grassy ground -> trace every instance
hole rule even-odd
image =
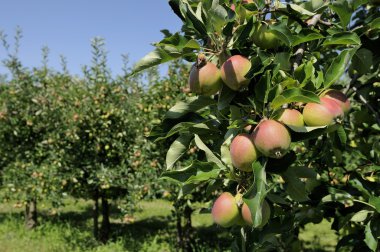
[[[135,251],[175,251],[176,235],[175,222],[171,214],[172,207],[170,203],[162,200],[144,201],[140,203],[141,210],[134,215],[134,221],[127,224],[115,213],[111,215],[112,229],[111,241],[104,245],[96,241],[92,235],[92,207],[91,202],[85,201],[76,202],[69,200],[66,205],[53,215],[49,210],[49,206],[40,206],[39,227],[33,231],[25,231],[24,226],[22,209],[16,209],[10,204],[0,204],[0,252],[32,252],[87,251],[102,252]],[[192,221],[196,231],[196,241],[204,251],[227,251],[232,238],[226,232],[212,224],[211,214],[194,214]],[[336,236],[329,229],[329,223],[325,221],[317,225],[307,225],[300,235],[308,251],[333,251],[336,243]]]

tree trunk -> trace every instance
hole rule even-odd
[[[174,205],[174,211],[176,218],[176,223],[177,237],[176,235],[177,241],[177,251],[183,251],[184,247],[183,246],[183,238],[182,219],[182,213],[179,202],[177,200]]]
[[[188,251],[189,252],[193,251],[193,249],[191,245],[193,241],[192,236],[192,226],[191,215],[193,211],[191,207],[187,205],[186,204],[184,211],[185,224],[184,229],[184,251]]]
[[[98,189],[95,189],[94,194],[94,199],[93,197],[94,202],[93,215],[93,232],[95,239],[98,239],[98,225],[99,207],[98,201],[99,197],[99,194]]]
[[[38,224],[37,219],[37,201],[34,197],[34,199],[27,201],[27,203],[25,209],[25,225],[27,229],[34,229],[37,225]]]
[[[107,198],[106,199],[105,195],[102,195],[102,219],[100,235],[100,240],[104,243],[108,242],[110,230],[109,209],[109,206]]]

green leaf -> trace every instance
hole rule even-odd
[[[339,202],[343,204],[347,204],[348,203],[352,204],[353,202],[353,196],[345,191],[337,189],[330,187],[328,190],[330,194],[322,198],[322,202],[331,202],[331,201],[335,202]]]
[[[362,210],[356,213],[351,217],[351,221],[354,222],[362,222],[366,220],[368,216],[368,215],[373,213],[373,211],[366,210]]]
[[[226,169],[225,165],[224,165],[218,157],[205,145],[198,135],[195,135],[195,142],[198,148],[205,152],[207,159],[209,162],[213,162],[221,169]]]
[[[318,174],[314,169],[303,166],[293,166],[295,167],[290,167],[290,168],[298,178],[305,178],[312,179],[316,179],[318,178]]]
[[[294,38],[291,32],[285,23],[279,23],[275,25],[269,25],[269,31],[277,36],[277,38],[281,40],[282,42],[288,46],[291,45]]]
[[[340,125],[337,129],[336,133],[337,133],[339,139],[342,145],[346,145],[347,140],[347,136],[345,131],[342,125]]]
[[[349,1],[335,1],[334,3],[329,5],[330,8],[335,12],[336,12],[340,19],[341,24],[344,29],[346,29],[346,28],[349,23],[351,19],[351,14],[352,16],[353,10],[349,7],[348,2]]]
[[[296,46],[302,43],[309,42],[314,40],[323,39],[324,37],[323,35],[317,32],[309,30],[310,29],[303,29],[298,35],[294,35],[291,42],[291,46]]]
[[[178,133],[185,134],[190,133],[202,135],[207,135],[218,132],[215,128],[210,122],[204,121],[204,123],[188,122],[184,122],[178,123],[171,128],[166,134],[159,134],[156,139],[155,137],[155,142],[157,142],[168,138]]]
[[[296,4],[289,4],[290,8],[295,11],[302,15],[308,16],[310,17],[315,15],[317,13],[311,12],[309,11]]]
[[[226,133],[224,137],[225,140],[221,146],[221,159],[223,162],[223,163],[232,168],[233,167],[232,164],[229,146],[233,138],[238,134],[239,130],[240,129],[229,129]]]
[[[236,92],[228,87],[228,86],[223,84],[222,89],[220,92],[220,94],[218,100],[218,110],[222,110],[229,106],[230,102],[232,101],[236,94]]]
[[[274,64],[279,65],[280,65],[280,69],[285,71],[289,71],[291,69],[290,56],[291,56],[289,52],[280,52],[276,54],[274,60]]]
[[[372,196],[370,196],[369,200],[369,204],[373,206],[379,214],[380,212],[380,197]]]
[[[312,81],[314,85],[315,89],[319,89],[321,86],[324,80],[324,75],[323,71],[317,71],[317,77],[313,79],[312,80]]]
[[[167,153],[166,158],[166,165],[168,170],[172,168],[174,165],[181,157],[187,150],[190,143],[193,138],[193,135],[187,134],[183,134],[178,137],[171,145]]]
[[[315,12],[318,10],[317,14],[318,13],[321,13],[321,9],[326,6],[328,5],[328,1],[318,0],[311,0],[309,1],[304,2],[300,5],[302,6],[306,9]]]
[[[225,25],[226,23],[230,21],[228,17],[228,13],[224,7],[220,5],[218,0],[213,0],[212,3],[211,9],[208,12],[208,18],[207,22],[212,25],[215,32],[220,32]]]
[[[130,74],[132,75],[136,73],[149,68],[175,59],[180,57],[180,55],[174,56],[172,56],[162,48],[156,48],[155,50],[149,53],[140,60],[137,62],[132,71]]]
[[[270,201],[278,204],[289,205],[291,204],[284,198],[287,198],[273,193],[269,193],[268,192],[267,197]]]
[[[245,25],[238,27],[242,29],[239,29],[240,33],[238,35],[237,39],[235,40],[235,44],[242,44],[246,43],[247,39],[249,39],[251,33],[254,27],[254,23],[252,18],[248,20],[248,21]]]
[[[304,90],[297,88],[286,89],[281,95],[278,96],[272,101],[271,106],[272,109],[276,109],[280,107],[285,104],[287,104],[293,102],[302,102],[307,103],[309,102],[320,103],[319,97],[317,95],[310,91]]]
[[[287,171],[281,174],[285,182],[286,191],[293,200],[300,202],[308,201],[309,199],[307,191],[305,185],[296,175],[294,171],[294,169],[288,169]]]
[[[202,162],[195,160],[191,165],[185,168],[178,170],[164,172],[161,177],[168,180],[185,184],[198,184],[202,182],[217,178],[219,174],[220,170],[214,163],[206,162]]]
[[[315,69],[312,62],[310,61],[300,65],[294,72],[294,75],[300,84],[299,85],[301,88],[305,86],[310,80],[314,75]]]
[[[371,221],[369,221],[366,226],[365,229],[365,238],[364,240],[367,245],[372,251],[376,251],[378,243],[378,241],[377,237],[374,237],[374,236],[371,229]]]
[[[181,0],[169,0],[169,4],[174,13],[183,21],[184,21],[184,17],[181,12],[179,6],[179,1]]]
[[[206,107],[217,103],[216,102],[215,100],[209,97],[205,96],[196,96],[198,97],[193,97],[189,98],[186,102],[180,101],[176,103],[173,107],[169,109],[165,116],[166,119],[176,119],[180,118],[190,112],[195,112]]]
[[[260,159],[254,163],[253,166],[254,182],[251,187],[243,197],[244,202],[247,204],[250,210],[253,222],[253,227],[257,228],[262,225],[262,208],[263,202],[267,193],[266,188],[266,171],[265,173],[266,160]]]
[[[200,46],[196,40],[189,40],[182,36],[178,32],[170,37],[168,37],[155,44],[156,48],[155,50],[149,53],[137,62],[130,74],[131,75],[154,66],[176,59],[190,55],[194,54],[194,50],[200,50]]]
[[[270,90],[271,82],[271,75],[269,70],[265,72],[265,73],[260,79],[260,80],[255,86],[255,94],[256,100],[266,103],[268,99],[268,94]]]
[[[372,30],[376,29],[380,29],[380,17],[376,18],[369,23],[369,28]]]
[[[346,68],[347,65],[353,56],[357,49],[358,48],[355,48],[351,49],[347,49],[342,51],[333,61],[326,71],[324,84],[324,88],[327,89],[328,88],[338,80],[344,72]]]
[[[188,3],[183,3],[181,0],[180,5],[181,11],[184,15],[193,25],[195,30],[202,36],[207,36],[207,30],[205,25],[203,22],[203,21],[200,16],[197,16],[196,12],[195,14],[191,7]],[[201,5],[201,1],[199,4]]]
[[[360,37],[355,33],[353,32],[341,32],[343,33],[338,33],[334,34],[331,36],[326,38],[323,44],[323,46],[332,45],[360,45],[361,43]]]
[[[290,130],[292,142],[302,141],[304,140],[316,138],[325,133],[327,128],[327,126],[321,126],[313,127],[305,126],[301,127],[286,125]]]
[[[360,75],[363,75],[369,72],[373,64],[373,55],[371,51],[365,48],[361,48],[355,53],[352,59],[351,65],[353,69],[357,71]]]

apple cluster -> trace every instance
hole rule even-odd
[[[308,103],[304,105],[302,113],[296,109],[288,108],[282,109],[281,114],[273,119],[263,118],[252,131],[252,124],[245,127],[246,132],[236,135],[230,145],[230,153],[232,165],[241,171],[246,172],[252,172],[252,164],[261,156],[278,159],[282,158],[289,150],[291,143],[291,137],[288,127],[295,127],[314,126],[327,126],[341,122],[344,116],[350,110],[350,100],[340,91],[331,89],[324,92],[320,97],[320,103]],[[189,82],[190,90],[196,94],[207,95],[217,94],[224,84],[228,86],[231,90],[237,91],[248,86],[250,79],[245,78],[251,67],[251,63],[246,57],[239,55],[232,56],[225,61],[220,69],[213,63],[207,61],[205,55],[200,54],[190,73]],[[212,209],[212,215],[215,223],[223,227],[229,227],[236,224],[244,226],[253,224],[249,207],[242,200],[241,194],[238,194],[234,197],[230,192],[224,192],[217,198]],[[265,199],[262,206],[263,226],[268,221],[270,214],[270,208]],[[255,43],[260,45],[260,38],[256,38]],[[258,29],[266,29],[263,23]],[[265,35],[265,30],[260,33]]]
[[[286,126],[303,127],[305,124],[309,126],[325,126],[330,125],[342,118],[350,109],[350,101],[343,93],[337,90],[328,90],[321,95],[320,99],[321,103],[308,103],[304,106],[303,113],[295,109],[283,109],[283,111],[277,120],[269,119],[263,119],[254,129],[252,133],[250,133],[252,125],[245,126],[246,133],[239,133],[232,141],[230,147],[230,153],[233,166],[244,172],[252,172],[252,165],[260,155],[278,159],[284,156],[287,152],[290,146],[291,140],[290,134]],[[244,225],[252,226],[253,224],[251,213],[249,207],[242,199],[242,195],[238,193],[235,197],[230,192],[224,192],[215,200],[212,210],[212,216],[215,223],[223,227],[230,227],[234,225],[246,226]],[[270,205],[264,200],[261,208],[262,214],[262,223],[260,227],[264,226],[268,221],[270,217]]]
[[[246,58],[240,55],[235,55],[226,60],[220,70],[213,62],[207,62],[206,58],[203,54],[199,54],[197,62],[193,66],[190,72],[189,81],[189,85],[191,92],[201,95],[212,95],[217,93],[222,87],[224,82],[230,89],[237,91],[249,85],[250,80],[245,77],[251,67],[251,62]]]
[[[252,226],[253,222],[250,210],[248,206],[242,199],[242,194],[238,194],[235,196],[228,192],[223,192],[217,199],[214,203],[212,210],[212,217],[215,223],[223,227],[230,227],[234,225],[247,226]],[[262,223],[260,227],[264,226],[269,220],[271,212],[269,204],[264,200],[261,210],[262,212]]]
[[[277,120],[269,119],[264,119],[256,126],[251,134],[247,133],[238,134],[232,141],[230,147],[230,153],[233,166],[242,171],[248,172],[252,172],[252,165],[257,159],[261,155],[272,158],[280,159],[287,153],[291,143],[291,136],[286,126],[303,127],[305,123],[308,126],[327,126],[340,121],[350,108],[350,104],[349,100],[342,92],[335,90],[329,90],[323,93],[319,103],[307,103],[304,108],[302,113],[295,109],[284,109]],[[251,126],[248,126],[248,132]]]
[[[346,95],[341,92],[337,90],[329,90],[324,93],[320,99],[321,103],[307,103],[303,110],[303,115],[306,125],[311,126],[321,126],[330,125],[336,122],[340,122],[350,109],[350,102]]]

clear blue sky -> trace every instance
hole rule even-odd
[[[167,0],[55,0],[6,0],[1,2],[0,17],[0,29],[7,34],[12,45],[16,27],[19,26],[23,32],[19,56],[25,66],[41,66],[41,49],[44,45],[50,48],[49,65],[60,71],[60,53],[67,58],[69,71],[73,74],[81,74],[81,66],[90,64],[91,58],[91,50],[90,43],[91,39],[97,36],[105,38],[108,52],[108,62],[113,74],[121,73],[122,61],[121,54],[129,54],[130,62],[134,63],[153,49],[152,42],[156,42],[162,39],[164,35],[159,31],[166,28],[171,32],[179,31],[181,26],[181,20],[172,12]],[[4,49],[0,46],[0,58],[4,59],[5,53]],[[6,73],[4,67],[0,65],[0,73]]]

